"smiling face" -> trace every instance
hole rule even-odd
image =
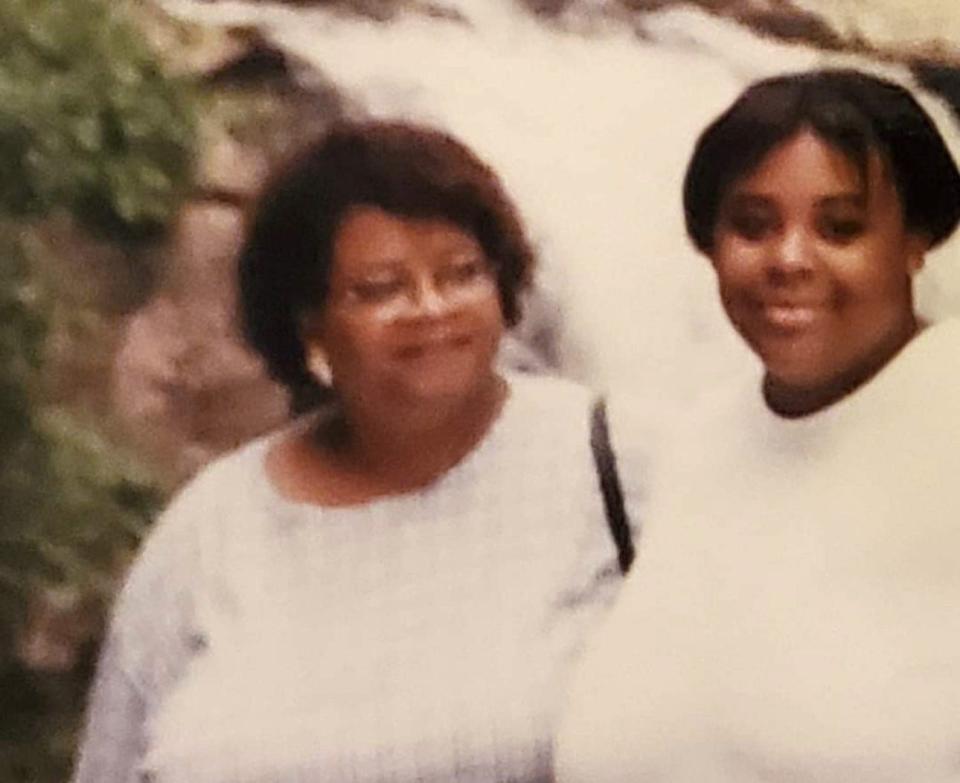
[[[752,172],[734,183],[721,201],[711,255],[724,307],[735,328],[762,360],[767,370],[768,387],[830,402],[856,387],[889,360],[916,331],[911,275],[922,266],[925,238],[905,228],[900,199],[878,152],[870,153],[864,175],[853,161],[806,129],[772,149]]]
[[[466,401],[494,377],[494,362],[504,325],[495,275],[476,238],[447,220],[402,218],[375,207],[357,206],[347,211],[334,237],[328,297],[323,308],[306,319],[306,344],[316,343],[326,353],[335,387],[345,403],[396,405],[425,401],[435,405]]]

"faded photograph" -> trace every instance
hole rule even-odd
[[[940,783],[959,779],[960,651],[958,552],[960,397],[954,390],[959,302],[960,12],[945,0],[557,0],[68,0],[7,0],[0,9],[0,151],[6,164],[0,195],[0,385],[0,780],[18,783],[304,783],[578,783],[776,781]]]

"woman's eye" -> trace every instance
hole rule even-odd
[[[728,218],[727,223],[730,229],[739,236],[749,241],[757,241],[765,237],[774,228],[774,220],[766,214],[746,212],[732,215]]]
[[[829,241],[842,244],[853,241],[865,232],[865,222],[858,218],[840,218],[824,217],[819,222],[819,230],[821,235]]]
[[[352,299],[364,303],[371,303],[382,302],[400,293],[404,285],[400,279],[390,279],[361,281],[353,284],[348,291]]]
[[[480,259],[471,259],[452,263],[444,268],[440,276],[443,281],[454,283],[467,283],[472,282],[486,273],[487,269],[486,263]]]

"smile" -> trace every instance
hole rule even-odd
[[[396,353],[400,359],[416,359],[428,356],[443,354],[457,351],[469,345],[471,339],[467,336],[459,335],[438,334],[438,335],[412,343],[407,344],[399,348]]]
[[[822,306],[812,303],[787,302],[783,303],[767,303],[761,305],[761,311],[764,319],[773,326],[787,330],[797,330],[811,326],[822,312]]]

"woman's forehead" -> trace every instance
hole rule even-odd
[[[863,146],[842,144],[811,127],[804,126],[771,146],[754,165],[733,179],[726,189],[724,196],[728,197],[766,182],[775,183],[787,189],[798,182],[817,182],[825,188],[831,187],[869,195],[894,183],[887,157],[877,144],[865,142]]]
[[[413,249],[421,251],[427,248],[437,252],[475,247],[477,243],[472,234],[455,223],[444,218],[412,217],[397,214],[378,207],[358,206],[348,211],[341,222],[334,241],[335,266],[341,266],[345,263],[396,261],[406,259]]]

